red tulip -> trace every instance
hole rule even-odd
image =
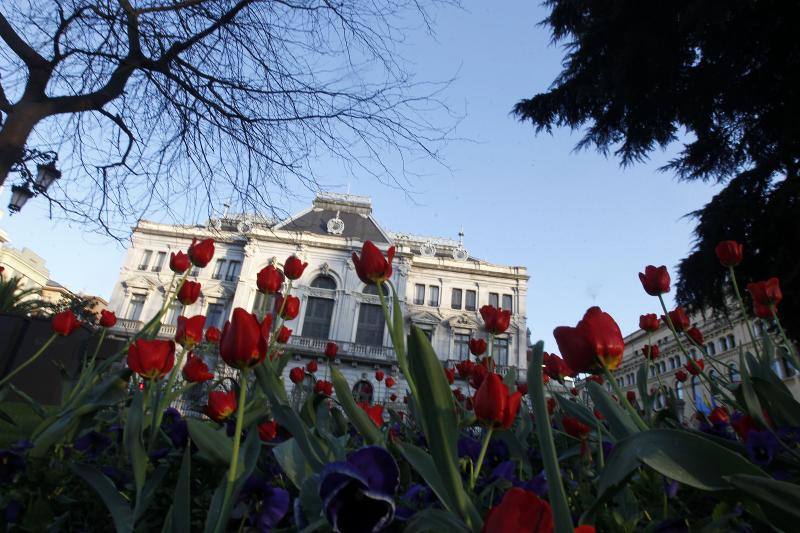
[[[5,269],[5,267],[1,266],[0,267],[0,279],[2,279],[2,276]]]
[[[472,370],[469,377],[469,382],[471,386],[476,389],[479,389],[489,372],[484,359],[481,363],[473,365]]]
[[[265,359],[269,342],[269,337],[272,319],[272,315],[267,314],[260,325],[256,316],[241,308],[235,308],[231,321],[227,322],[223,330],[219,347],[220,356],[230,366],[241,369],[257,365]]]
[[[144,378],[151,379],[158,379],[164,376],[173,368],[174,363],[175,343],[171,340],[156,340],[136,339],[128,348],[127,364],[130,369]]]
[[[528,387],[527,383],[518,383],[517,386],[516,390],[523,396],[528,394]]]
[[[604,380],[603,376],[597,375],[590,375],[586,377],[586,380],[591,381],[593,381],[599,384],[599,385],[603,385],[604,384]]]
[[[668,272],[666,266],[656,267],[652,265],[647,265],[644,273],[639,273],[639,278],[646,293],[652,296],[656,296],[670,292],[670,277]]]
[[[630,390],[626,392],[626,399],[627,399],[629,403],[634,404],[636,403],[636,394],[634,391]]]
[[[449,384],[453,384],[455,380],[455,369],[451,368],[444,368],[445,375],[447,380]]]
[[[299,298],[290,295],[285,297],[281,295],[276,298],[274,310],[285,320],[292,320],[298,316],[300,308],[300,302]]]
[[[204,361],[190,352],[187,361],[182,369],[182,373],[186,381],[190,383],[199,383],[207,381],[213,378],[213,374],[209,372],[208,367]]]
[[[390,376],[389,376],[385,378],[385,384],[387,388],[391,388],[394,386],[395,382],[394,378],[393,378]]]
[[[279,292],[284,282],[284,274],[273,265],[270,264],[257,273],[257,286],[259,291],[266,294],[271,294]]]
[[[103,309],[101,312],[101,317],[99,321],[100,326],[107,328],[113,327],[117,322],[117,318],[114,312]]]
[[[595,306],[588,309],[583,318],[575,327],[562,326],[555,328],[553,333],[564,359],[571,370],[576,373],[598,372],[604,367],[609,370],[614,370],[618,367],[622,360],[624,345],[622,334],[617,324],[611,316]]]
[[[315,360],[311,360],[306,366],[306,370],[310,373],[312,374],[317,372],[318,370],[318,364]]]
[[[384,372],[380,370],[377,370],[375,373],[375,379],[379,382],[383,381],[384,377]]]
[[[372,405],[372,406],[365,402],[361,402],[357,404],[369,417],[378,428],[382,427],[383,421],[383,405]]]
[[[209,393],[208,402],[204,409],[204,414],[216,422],[220,423],[229,418],[237,409],[237,399],[235,391],[213,391]]]
[[[65,337],[71,335],[76,330],[80,328],[81,324],[77,319],[72,311],[73,310],[67,310],[53,315],[51,322],[51,328],[54,333]]]
[[[645,314],[640,316],[639,323],[639,327],[643,330],[649,332],[653,332],[657,331],[660,327],[660,322],[657,315],[654,312],[649,314]]]
[[[456,364],[456,369],[458,373],[460,378],[465,379],[469,378],[473,371],[475,365],[476,364],[469,360],[465,360]]]
[[[335,358],[338,352],[338,346],[334,341],[330,341],[326,343],[324,354],[329,359],[327,360],[331,361]]]
[[[604,416],[602,414],[599,410],[595,408],[593,412],[594,416],[599,420],[604,420]],[[615,399],[616,401],[616,396]]]
[[[362,281],[367,284],[371,283],[378,284],[383,282],[390,278],[392,273],[392,268],[391,264],[395,253],[395,248],[393,245],[388,249],[386,259],[379,249],[370,241],[365,241],[362,247],[360,258],[356,252],[352,252],[352,260],[357,274]]]
[[[320,394],[327,396],[332,396],[333,392],[333,386],[331,382],[323,380],[320,380],[315,383],[314,390],[315,393]]]
[[[731,425],[741,440],[746,440],[750,432],[758,430],[759,427],[755,419],[748,415],[744,414],[740,416],[734,416],[731,422]]]
[[[578,396],[579,392],[577,388],[573,387],[571,388],[570,389],[570,393],[574,396]]]
[[[675,378],[680,382],[684,382],[688,379],[688,375],[682,370],[677,370],[675,374]]]
[[[188,306],[194,303],[199,297],[201,293],[201,284],[190,280],[185,280],[182,284],[177,294],[177,299],[183,304]]]
[[[179,316],[176,329],[175,340],[178,344],[190,350],[197,344],[201,342],[203,338],[203,330],[205,323],[206,317],[202,315],[197,315],[190,318]]]
[[[724,407],[720,406],[713,409],[709,415],[708,420],[714,425],[727,425],[730,421],[730,416],[727,409]]]
[[[555,411],[557,404],[555,398],[549,397],[546,401],[547,408],[548,414],[552,416],[552,415]]]
[[[302,276],[303,272],[308,265],[308,262],[303,262],[296,256],[292,255],[285,261],[284,268],[284,273],[287,278],[291,280],[297,280]]]
[[[483,319],[487,331],[494,335],[498,335],[504,333],[508,328],[510,324],[511,312],[510,310],[499,309],[489,305],[485,305],[480,308],[480,313]]]
[[[281,326],[276,339],[278,343],[284,344],[288,342],[290,338],[292,333],[292,329],[290,329],[284,326]]]
[[[688,330],[690,327],[690,321],[683,307],[679,306],[672,311],[668,312],[669,321],[665,316],[661,317],[664,322],[668,324],[671,322],[673,328],[679,332]]]
[[[480,356],[484,354],[487,348],[487,344],[484,339],[476,338],[470,339],[468,344],[470,353],[476,356]]]
[[[221,338],[221,331],[217,328],[212,326],[207,329],[205,336],[207,342],[215,344],[220,342]]]
[[[171,253],[169,266],[172,271],[177,274],[184,273],[191,265],[191,261],[188,255],[180,251],[176,253],[174,252]]]
[[[397,399],[397,395],[393,393],[393,394],[390,395],[390,401],[395,402]]]
[[[290,379],[293,383],[298,384],[302,382],[305,378],[305,370],[301,367],[296,367],[291,369],[289,375]]]
[[[686,369],[691,375],[696,376],[701,373],[704,369],[704,362],[702,359],[696,360],[692,360],[690,359],[685,366]]]
[[[210,262],[214,254],[214,243],[213,239],[205,239],[199,242],[194,239],[188,249],[188,255],[192,263],[196,266],[203,268]]]
[[[782,299],[782,294],[778,278],[773,277],[765,281],[754,282],[747,285],[747,290],[751,295],[754,305],[754,312],[760,318],[772,318],[774,312],[776,312],[776,308]]]
[[[651,361],[655,361],[659,357],[660,353],[660,349],[659,349],[658,345],[643,345],[642,351],[644,358]]]
[[[704,337],[702,332],[696,327],[692,327],[686,330],[686,335],[692,339],[696,344],[700,345],[704,345]]]
[[[258,426],[258,431],[259,437],[262,442],[270,442],[275,439],[277,435],[278,425],[274,420],[270,420],[262,423]]]
[[[563,383],[564,378],[574,375],[572,371],[564,360],[556,354],[549,354],[545,352],[543,357],[544,367],[544,371],[549,377]]]
[[[715,248],[716,255],[722,265],[728,267],[736,266],[741,263],[743,256],[743,245],[733,240],[720,241]]]
[[[476,417],[481,421],[489,425],[506,429],[510,428],[517,414],[521,399],[521,393],[517,391],[510,395],[507,387],[498,374],[490,373],[483,381],[474,398],[474,408]]]
[[[587,437],[590,431],[589,426],[572,417],[564,416],[562,419],[562,424],[566,433],[574,438],[583,439]]]
[[[482,533],[519,533],[542,532],[552,532],[554,528],[551,508],[549,503],[541,499],[532,492],[513,486],[504,496],[499,505],[491,508],[485,518]]]

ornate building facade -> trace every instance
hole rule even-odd
[[[202,284],[202,297],[186,309],[177,303],[166,313],[160,335],[173,337],[178,315],[206,315],[208,326],[222,327],[234,308],[241,307],[263,316],[272,305],[256,288],[256,274],[270,262],[279,266],[292,254],[309,263],[301,278],[294,282],[292,293],[301,299],[300,315],[285,325],[294,331],[287,346],[293,357],[286,370],[317,359],[324,376],[324,347],[330,339],[340,345],[336,363],[361,399],[379,401],[392,394],[374,380],[375,371],[380,369],[398,381],[395,390],[399,401],[405,388],[398,369],[375,286],[366,286],[357,276],[350,256],[368,239],[384,251],[393,245],[396,249],[391,281],[397,289],[408,328],[414,323],[425,331],[441,360],[449,365],[468,357],[468,339],[482,333],[479,308],[487,303],[513,311],[508,334],[495,338],[494,353],[498,365],[526,369],[526,304],[528,276],[525,267],[490,264],[469,254],[460,240],[423,237],[385,231],[374,218],[370,198],[352,195],[319,194],[309,208],[285,220],[275,221],[248,216],[213,218],[206,226],[182,226],[140,221],[133,232],[132,241],[111,297],[110,307],[120,317],[114,332],[118,335],[132,334],[160,310],[173,273],[169,270],[169,253],[187,249],[193,238],[214,238],[216,249],[213,261],[203,269],[194,268],[188,277]]]

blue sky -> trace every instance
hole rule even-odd
[[[449,169],[430,163],[425,176],[412,182],[413,201],[375,181],[347,179],[338,168],[331,168],[331,183],[342,193],[349,180],[352,193],[372,196],[376,216],[386,229],[456,238],[459,226],[464,225],[466,247],[475,255],[492,262],[527,266],[530,275],[527,316],[533,339],[545,339],[547,350],[556,350],[551,331],[558,325],[574,325],[589,306],[598,305],[615,316],[624,334],[636,329],[640,313],[658,311],[658,301],[644,294],[636,274],[647,264],[666,265],[672,269],[691,247],[692,221],[683,215],[705,205],[718,187],[700,183],[680,183],[672,176],[656,170],[671,154],[656,152],[650,162],[626,169],[594,152],[572,152],[580,134],[563,131],[536,136],[529,125],[518,123],[509,113],[515,101],[545,90],[559,71],[563,50],[550,45],[550,35],[537,24],[547,13],[532,1],[474,3],[464,10],[449,8],[436,11],[436,39],[412,32],[403,54],[412,61],[420,79],[438,80],[458,76],[443,96],[456,111],[465,115],[454,135],[471,141],[451,142],[443,153]],[[15,247],[29,247],[45,258],[53,279],[73,289],[108,297],[119,272],[124,252],[120,244],[95,234],[82,232],[81,226],[49,221],[46,202],[34,199],[17,216],[0,218],[0,225],[10,236]],[[311,194],[302,195],[285,208],[293,212],[307,206]],[[8,190],[0,200],[0,205],[8,205]]]

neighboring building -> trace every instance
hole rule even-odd
[[[689,420],[696,410],[709,406],[715,406],[718,399],[711,397],[700,378],[689,375],[687,382],[681,383],[675,377],[676,371],[685,367],[687,359],[676,342],[670,330],[663,324],[657,332],[650,334],[640,329],[626,336],[623,360],[620,366],[613,374],[623,391],[634,390],[639,399],[639,389],[637,378],[640,367],[645,363],[642,347],[647,344],[658,345],[660,355],[651,365],[647,375],[647,391],[655,390],[660,383],[674,391],[676,398],[682,402],[683,420]],[[724,380],[735,383],[741,380],[739,357],[740,350],[754,352],[747,324],[740,313],[734,313],[729,317],[709,313],[705,316],[699,313],[691,315],[692,324],[703,332],[705,353],[681,336],[682,345],[694,359],[704,359],[706,373],[713,378],[724,372]],[[777,346],[776,353],[782,356],[773,362],[773,369],[784,381],[797,398],[800,394],[800,376],[789,360],[788,353],[776,331],[764,321],[757,319],[754,323],[755,334],[760,337],[766,329]],[[665,400],[661,394],[656,400],[655,409],[665,408]],[[581,393],[586,399],[588,392],[582,389]],[[606,389],[611,391],[611,385],[606,382]]]
[[[271,308],[271,302],[256,290],[256,274],[271,262],[280,265],[292,253],[310,264],[301,279],[294,282],[292,293],[301,299],[301,315],[286,324],[294,332],[288,347],[296,359],[288,365],[287,370],[314,358],[320,361],[320,373],[324,377],[323,352],[328,339],[339,343],[338,366],[361,399],[382,400],[386,389],[381,385],[381,398],[373,397],[375,370],[380,369],[400,382],[395,388],[400,400],[405,387],[400,375],[375,286],[366,285],[357,277],[350,255],[369,239],[384,251],[394,244],[396,250],[391,281],[397,288],[407,325],[414,324],[425,330],[441,360],[449,365],[468,357],[468,339],[481,331],[480,306],[490,304],[512,310],[512,322],[507,334],[495,339],[494,355],[499,366],[526,369],[526,301],[528,276],[525,267],[494,265],[467,254],[462,241],[387,232],[374,218],[370,198],[355,195],[319,194],[309,208],[283,221],[273,221],[251,216],[226,217],[210,220],[207,226],[182,226],[140,221],[133,232],[132,242],[111,298],[111,308],[119,317],[116,334],[132,334],[160,310],[173,275],[169,268],[169,253],[187,249],[193,238],[214,238],[216,249],[214,259],[205,269],[193,269],[189,277],[202,283],[202,297],[187,309],[175,303],[165,316],[160,335],[171,337],[179,315],[205,314],[208,326],[222,327],[234,308],[241,307],[262,315]]]

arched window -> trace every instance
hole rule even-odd
[[[373,385],[369,382],[362,379],[355,383],[352,389],[353,396],[357,404],[358,403],[364,403],[371,404],[373,400]]]
[[[719,379],[719,375],[717,371],[715,369],[711,369],[709,372],[709,379],[712,381],[716,381]]]
[[[698,376],[692,376],[691,381],[691,390],[692,398],[696,401],[698,397],[699,391],[699,380]]]
[[[360,304],[356,334],[356,343],[382,347],[385,327],[385,322],[383,310],[379,304],[364,302]],[[371,284],[365,286],[362,293],[374,295],[378,294],[376,285]]]
[[[739,382],[741,379],[740,373],[736,364],[737,363],[731,363],[729,366],[729,373],[730,381],[733,382]]]
[[[676,380],[675,383],[675,390],[676,398],[680,400],[683,400],[684,396],[684,386],[682,381]]]
[[[333,292],[330,297],[320,296],[321,295],[309,296],[306,304],[304,321],[303,325],[302,336],[312,338],[325,339],[329,338],[334,305]],[[336,282],[332,277],[325,275],[320,275],[314,279],[310,285],[313,288],[324,289],[332,291],[336,289]]]

